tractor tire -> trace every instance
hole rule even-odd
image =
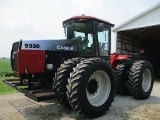
[[[85,60],[79,64],[77,66],[72,73],[69,80],[68,81],[67,90],[67,94],[68,100],[72,108],[81,115],[85,116],[86,117],[93,118],[98,117],[102,115],[108,110],[112,103],[115,95],[115,82],[116,78],[114,72],[108,63],[108,62],[100,58],[91,58]]]
[[[128,89],[127,90],[128,86],[127,88],[128,83],[128,79],[129,71],[133,63],[131,62],[133,61],[125,61],[120,63],[116,66],[115,71],[115,73],[117,78],[116,83],[116,93],[122,95],[130,95],[130,93]]]
[[[133,64],[130,70],[128,80],[128,89],[129,89],[132,96],[137,99],[147,99],[150,95],[153,87],[154,81],[154,71],[151,63],[147,61],[143,60],[139,60],[134,63]]]
[[[69,59],[62,64],[55,74],[54,82],[53,87],[55,89],[53,89],[55,93],[64,94],[61,99],[60,97],[58,100],[58,101],[60,104],[64,104],[64,107],[69,108],[70,108],[70,106],[67,99],[66,92],[67,89],[66,86],[68,82],[67,80],[70,76],[70,74],[73,70],[73,69],[77,64],[81,62],[82,58],[71,58],[73,59]]]

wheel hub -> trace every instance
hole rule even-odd
[[[88,93],[90,94],[94,94],[97,90],[98,84],[97,86],[97,81],[95,79],[91,79],[88,83],[87,88]]]

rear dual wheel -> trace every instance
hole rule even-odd
[[[132,65],[132,62],[130,61],[126,61],[122,63],[118,64],[115,70],[115,72],[117,77],[116,88],[116,92],[119,94],[123,95],[127,95],[131,94],[134,98],[139,99],[147,99],[150,95],[153,87],[154,81],[154,77],[153,68],[150,62],[149,61],[141,60],[137,60],[139,61],[135,61]]]
[[[133,61],[124,61],[120,63],[116,66],[115,71],[115,73],[117,77],[116,84],[116,93],[120,94],[121,95],[129,95],[130,93],[127,86],[128,86],[128,77],[130,69],[133,63],[131,62]]]
[[[141,60],[134,62],[130,70],[128,80],[128,89],[129,89],[132,96],[137,99],[147,99],[150,95],[153,87],[154,81],[154,75],[153,68],[150,62],[144,60]]]
[[[74,69],[74,70],[71,75],[69,81],[68,79],[67,92],[67,96],[69,101],[72,108],[80,114],[84,116],[92,118],[97,117],[98,117],[104,114],[106,110],[108,110],[111,105],[112,102],[115,95],[115,76],[113,71],[109,64],[104,60],[99,58],[90,58],[92,59],[85,60],[79,64]]]

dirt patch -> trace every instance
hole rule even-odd
[[[130,113],[131,116],[130,116],[129,120],[141,120],[145,119],[146,120],[160,120],[160,104],[155,105],[145,104],[147,105],[143,105],[132,110]]]

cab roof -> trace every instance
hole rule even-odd
[[[115,25],[105,20],[101,19],[91,16],[85,16],[85,19],[90,19],[103,23],[111,25],[113,28],[114,26]],[[63,23],[64,23],[71,20],[76,19],[82,19],[82,16],[74,16],[70,18],[63,21]]]

